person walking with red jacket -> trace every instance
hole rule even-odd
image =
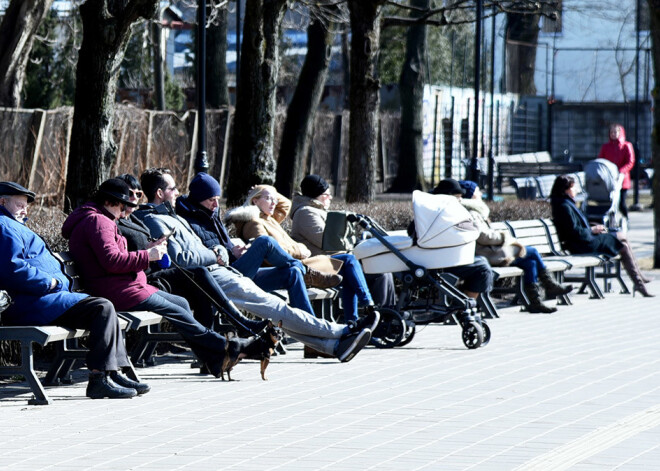
[[[597,158],[603,158],[610,161],[616,165],[619,171],[624,177],[620,195],[619,208],[624,217],[628,218],[628,211],[626,203],[626,195],[631,186],[630,174],[635,162],[635,155],[632,143],[626,141],[625,129],[619,124],[615,123],[610,125],[609,130],[609,142],[603,144]]]

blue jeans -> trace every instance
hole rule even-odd
[[[236,261],[231,266],[245,276],[252,279],[258,287],[268,292],[279,289],[287,289],[290,305],[303,310],[309,313],[314,314],[307,292],[304,280],[306,269],[302,263],[285,252],[271,236],[260,236],[253,241],[249,249]],[[272,267],[260,268],[264,261],[268,262]]]
[[[547,269],[546,268],[541,257],[536,248],[528,246],[526,246],[526,256],[522,258],[516,258],[512,263],[512,265],[520,268],[524,271],[523,279],[526,284],[534,283],[538,282],[538,275],[539,271]]]
[[[226,346],[226,340],[224,336],[203,326],[195,319],[185,298],[159,290],[143,301],[134,306],[129,310],[136,311],[152,311],[166,318],[181,335],[202,362],[220,362],[224,357]]]
[[[360,264],[352,254],[338,254],[331,257],[342,261],[343,265],[339,272],[343,279],[341,286],[342,288],[342,300],[344,312],[344,321],[347,322],[358,319],[357,308],[358,310],[358,304],[363,306],[373,304],[373,300],[371,295],[362,269]]]

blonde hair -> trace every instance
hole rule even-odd
[[[254,205],[254,199],[259,198],[264,191],[268,191],[276,195],[278,194],[277,190],[273,186],[269,185],[254,185],[251,189],[247,196],[243,206],[246,207]]]

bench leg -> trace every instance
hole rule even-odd
[[[560,305],[572,305],[572,302],[568,294],[563,295],[557,296],[557,303]],[[559,272],[558,274],[557,272],[557,281],[560,285],[564,283],[564,274],[563,272]]]
[[[77,348],[78,346],[77,340],[76,339],[66,340],[58,344],[57,349],[57,355],[50,367],[44,380],[44,384],[49,385],[70,384],[71,380],[64,379],[69,376],[71,371],[77,360],[84,360],[87,353],[86,349]],[[67,342],[72,342],[71,347]]]
[[[523,276],[516,277],[516,290],[513,304],[519,301],[526,309],[530,305],[530,301],[524,289],[524,281]]]
[[[590,289],[592,293],[591,299],[603,299],[604,295],[598,286],[596,280],[595,271],[595,267],[589,267],[585,269],[585,274],[587,278],[587,284]]]
[[[35,398],[28,400],[28,404],[33,405],[48,405],[52,403],[52,401],[48,396],[43,386],[37,377],[33,367],[33,349],[31,341],[21,341],[21,366],[16,368],[16,373],[22,374],[28,383]]]
[[[140,382],[142,382],[141,381],[133,364],[129,358],[129,366],[123,368],[123,373],[127,375],[126,376],[135,381]]]
[[[621,264],[620,260],[616,260],[618,261],[615,261],[615,276],[621,287],[621,294],[629,294],[631,293],[625,282],[622,277],[621,272]]]
[[[498,318],[500,317],[488,293],[484,292],[479,294],[477,298],[477,304],[483,313],[484,317],[492,319],[493,318]]]
[[[582,283],[579,290],[578,289],[578,294],[585,294],[587,287],[591,293],[590,299],[603,299],[604,296],[597,283],[596,278],[596,274],[595,267],[586,267],[584,277],[577,277],[569,276],[564,278],[565,281],[572,282],[580,282]]]

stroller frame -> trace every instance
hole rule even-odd
[[[349,217],[349,221],[357,223],[381,243],[408,267],[408,271],[393,274],[402,282],[402,287],[395,311],[401,315],[408,325],[406,335],[396,344],[403,345],[409,343],[414,335],[416,324],[423,325],[434,323],[449,325],[459,325],[462,330],[462,339],[465,346],[470,349],[475,349],[488,343],[490,339],[490,329],[478,310],[476,300],[470,298],[455,287],[458,278],[448,273],[444,273],[439,269],[428,269],[411,261],[386,239],[387,233],[383,228],[366,215],[354,214]],[[436,299],[441,299],[441,303],[435,303]],[[378,334],[379,326],[374,336]]]

